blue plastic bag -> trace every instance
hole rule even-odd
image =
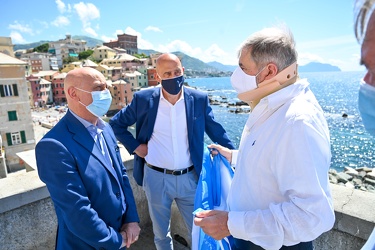
[[[218,154],[212,158],[209,150],[205,144],[204,150],[202,170],[199,179],[195,199],[195,203],[194,205],[195,211],[206,210],[228,210],[226,200],[233,176],[234,172],[229,163],[221,154]],[[192,250],[231,250],[230,242],[233,240],[232,236],[228,236],[221,240],[216,240],[210,236],[206,235],[201,228],[193,224],[192,241]]]

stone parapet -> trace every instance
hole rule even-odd
[[[17,174],[12,174],[0,181],[0,249],[36,249],[40,250],[54,249],[55,237],[57,223],[53,205],[46,187],[39,179],[36,171],[24,172]],[[375,206],[375,194],[331,184],[336,220],[333,229],[316,239],[314,243],[316,249],[360,249],[368,238],[375,225],[375,216],[373,210]],[[141,228],[145,229],[150,228],[151,224],[145,195],[143,189],[136,184],[132,176],[133,157],[122,151],[125,165],[129,175],[141,221]],[[177,208],[174,204],[172,211],[172,234],[176,233],[187,239],[189,238],[182,219],[178,212]],[[154,249],[151,230],[145,230],[141,238],[132,248],[133,250],[142,249]],[[175,249],[187,249],[180,246]]]

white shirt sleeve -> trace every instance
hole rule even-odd
[[[287,126],[280,137],[274,141],[275,148],[269,147],[268,157],[270,161],[257,161],[258,166],[265,167],[266,162],[271,162],[269,167],[272,172],[272,177],[276,182],[278,189],[270,193],[263,193],[261,187],[254,191],[262,195],[257,199],[273,199],[266,208],[249,211],[230,211],[228,217],[228,227],[231,234],[236,238],[250,241],[266,249],[278,249],[283,245],[289,246],[313,240],[326,231],[332,228],[335,218],[329,186],[328,173],[330,162],[330,146],[325,134],[314,126],[314,122],[307,125],[303,119],[299,119],[291,126]],[[270,181],[267,176],[261,175],[259,176],[241,176],[242,181],[262,180],[262,184]],[[237,195],[241,195],[242,199],[246,199],[245,190],[241,190]],[[244,148],[243,153],[247,153]]]
[[[237,162],[238,152],[238,150],[231,150],[232,154],[231,166],[235,166]]]

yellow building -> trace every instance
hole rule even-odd
[[[99,46],[101,47],[96,47],[93,51],[92,58],[93,56],[94,60],[99,61],[97,62],[104,60],[102,59],[107,59],[115,57],[116,53],[117,52],[113,49],[106,46]]]

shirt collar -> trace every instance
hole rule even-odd
[[[181,95],[177,102],[181,100],[182,99],[184,99],[184,87],[182,87],[181,91]],[[162,89],[162,87],[160,87],[160,100],[164,100],[162,99],[166,100],[166,99],[163,94]]]
[[[96,133],[101,133],[103,130],[105,126],[105,125],[104,121],[100,118],[98,118],[97,124],[95,127],[93,124],[82,118],[76,114],[71,110],[69,108],[69,112],[81,122],[85,127],[85,128],[89,130],[90,127],[94,127],[96,129]]]
[[[291,99],[298,95],[301,91],[309,86],[309,82],[305,79],[301,79],[296,82],[295,83],[267,96],[261,100],[259,104],[264,104],[260,106],[263,106],[265,103],[268,107],[268,109],[275,109],[279,107],[286,102],[286,101]]]

